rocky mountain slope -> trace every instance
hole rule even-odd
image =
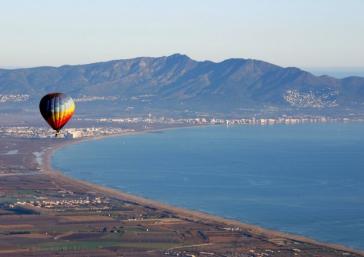
[[[41,67],[9,70],[0,68],[0,108],[8,107],[15,108],[23,106],[35,106],[42,95],[51,92],[60,91],[71,95],[82,106],[99,108],[100,104],[105,108],[123,111],[127,108],[149,111],[154,110],[180,110],[229,113],[243,112],[247,110],[256,109],[262,110],[267,109],[294,110],[300,112],[307,112],[327,110],[343,111],[348,110],[360,110],[364,108],[364,78],[358,77],[350,77],[343,79],[337,79],[327,76],[315,76],[305,71],[292,67],[285,68],[262,61],[247,59],[230,59],[217,63],[209,61],[195,61],[185,55],[175,54],[170,56],[154,58],[150,57],[144,57],[81,65],[67,65],[59,67]]]

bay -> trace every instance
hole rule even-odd
[[[277,230],[308,236],[321,241],[336,243],[364,250],[364,124],[360,123],[346,124],[336,123],[331,124],[276,125],[272,126],[215,126],[175,129],[154,133],[149,133],[92,140],[67,146],[57,151],[52,158],[52,165],[57,169],[63,171],[66,175],[177,206],[198,210]]]

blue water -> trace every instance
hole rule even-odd
[[[178,129],[157,133],[150,133],[91,141],[68,146],[57,151],[53,158],[53,165],[69,176],[89,181],[174,205],[203,211],[274,229],[308,236],[323,241],[339,243],[352,247],[364,249],[364,124],[309,124],[311,125],[242,126],[228,127],[220,126]]]

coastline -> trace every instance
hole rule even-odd
[[[158,201],[137,196],[114,189],[66,176],[61,171],[57,170],[52,167],[51,158],[56,151],[68,145],[75,144],[87,141],[98,140],[111,137],[119,137],[154,132],[156,132],[180,128],[165,128],[161,129],[130,132],[124,134],[120,134],[79,139],[80,140],[68,140],[64,142],[57,142],[54,146],[44,149],[41,156],[42,162],[40,166],[41,172],[56,180],[71,184],[87,190],[97,192],[109,197],[133,203],[138,205],[145,206],[168,212],[181,219],[187,220],[199,223],[208,224],[213,224],[217,226],[243,230],[248,233],[266,240],[290,240],[300,242],[347,252],[364,256],[364,251],[347,247],[343,245],[323,242],[307,237],[265,228],[255,225],[245,223],[235,220],[225,218],[200,211],[187,209],[158,202]]]

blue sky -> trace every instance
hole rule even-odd
[[[197,60],[207,59],[217,61],[232,57],[261,59],[283,66],[314,67],[364,67],[364,0],[182,0],[68,0],[1,0],[0,17],[0,67],[24,67],[46,65],[76,64],[142,56],[159,56],[177,53],[184,53]]]

